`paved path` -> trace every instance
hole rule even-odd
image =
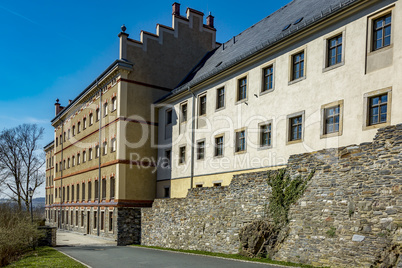
[[[70,232],[62,230],[57,230],[56,242],[57,246],[84,246],[82,245],[89,246],[116,246],[117,243],[113,240],[100,238],[95,236],[79,234],[79,233]]]
[[[57,249],[91,267],[98,268],[107,268],[114,267],[123,268],[127,267],[142,268],[198,268],[206,268],[210,267],[227,268],[277,268],[278,266],[255,263],[237,261],[228,259],[218,258],[199,255],[188,254],[144,248],[127,246],[128,247],[119,247],[81,246],[76,246],[74,247],[58,247]]]

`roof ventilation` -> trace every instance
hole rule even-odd
[[[215,67],[219,67],[222,63],[222,61],[218,63]]]
[[[289,29],[289,27],[293,24],[289,24],[285,26],[282,31],[284,31],[288,29]]]
[[[301,22],[302,21],[304,17],[302,17],[298,19],[293,23],[295,25]]]

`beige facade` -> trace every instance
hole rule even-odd
[[[55,131],[54,145],[46,147],[47,156],[55,164],[46,171],[51,185],[47,185],[47,220],[49,224],[65,229],[116,239],[119,225],[119,210],[126,208],[150,207],[156,195],[156,169],[157,148],[152,145],[156,142],[158,124],[150,105],[171,91],[194,65],[209,51],[215,48],[215,28],[203,24],[203,13],[188,8],[186,17],[180,16],[179,5],[174,3],[173,22],[172,27],[158,25],[156,34],[141,32],[141,41],[129,39],[124,26],[120,35],[120,57],[78,96],[65,107],[61,107],[57,99],[56,108],[56,116],[52,121]]]
[[[155,198],[183,198],[191,187],[215,187],[229,185],[234,174],[275,169],[285,166],[290,155],[368,142],[372,140],[378,128],[402,122],[402,81],[398,75],[402,70],[402,37],[399,30],[402,18],[402,7],[399,0],[359,0],[353,1],[314,1],[318,7],[328,5],[326,9],[312,11],[300,1],[295,1],[223,44],[217,44],[212,16],[208,16],[206,26],[203,22],[203,13],[188,8],[185,17],[180,15],[179,4],[173,4],[172,27],[158,25],[156,34],[141,32],[141,41],[131,40],[123,27],[120,35],[120,58],[115,62],[65,108],[56,103],[56,116],[52,121],[55,131],[55,141],[44,148],[51,163],[47,168],[48,185],[46,189],[48,222],[63,228],[90,234],[95,234],[116,239],[119,226],[120,209],[150,206]],[[291,18],[289,26],[284,18]]]
[[[159,103],[159,157],[165,157],[167,152],[171,153],[170,168],[158,167],[158,197],[162,197],[168,181],[171,186],[171,197],[185,197],[187,189],[198,185],[211,186],[215,180],[225,185],[230,184],[230,178],[225,175],[285,165],[290,155],[372,141],[378,128],[402,122],[402,81],[400,77],[402,62],[402,37],[398,30],[402,16],[402,6],[400,1],[359,1],[359,5],[354,5],[292,35],[218,73],[194,83],[189,83]],[[391,24],[391,41],[374,50],[374,25],[380,18]],[[343,45],[337,51],[338,57],[331,63],[330,55],[334,40]],[[295,63],[301,59],[302,54],[303,75],[295,74]],[[266,87],[264,76],[272,72],[272,88]],[[222,154],[216,154],[218,137],[223,137]],[[166,121],[172,109],[172,123]],[[218,96],[224,88],[224,101]],[[182,111],[182,105],[186,105],[186,116]],[[246,93],[241,91],[246,80]],[[376,109],[383,111],[376,117]],[[190,149],[194,140],[194,152]]]

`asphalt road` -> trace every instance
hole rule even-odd
[[[179,253],[168,251],[164,251],[145,248],[126,246],[128,247],[94,246],[74,246],[72,247],[57,247],[58,250],[76,259],[93,268],[123,268],[127,267],[144,268],[179,268],[183,267],[200,268],[210,267],[229,268],[241,268],[245,267],[256,268],[276,268],[279,266],[237,261],[212,257]]]

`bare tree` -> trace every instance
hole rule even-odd
[[[27,210],[29,211],[29,202],[28,189],[31,187],[34,191],[45,182],[45,175],[42,169],[45,163],[45,159],[40,150],[38,142],[43,137],[44,128],[40,128],[35,124],[24,124],[13,128],[3,130],[0,134],[0,190],[12,199],[17,202],[19,210],[23,209],[21,204],[25,204]]]

